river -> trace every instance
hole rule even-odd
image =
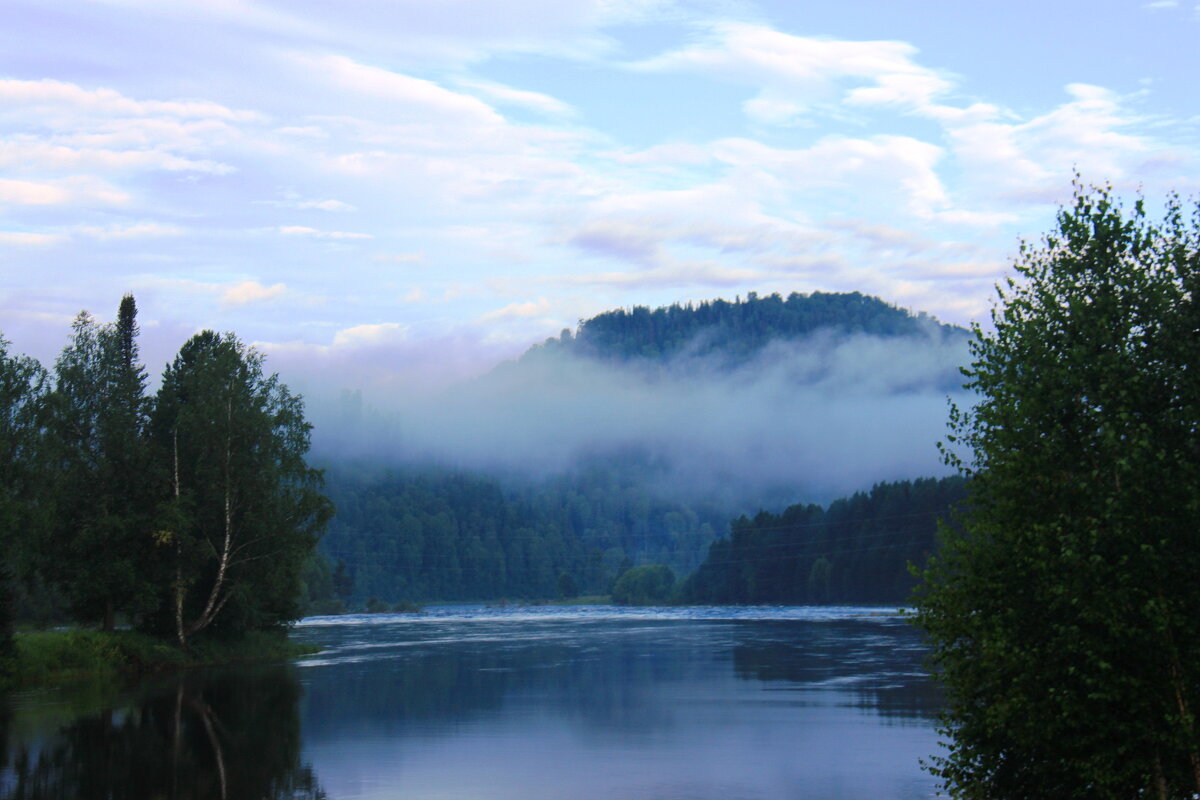
[[[418,614],[308,618],[296,624],[294,638],[324,647],[321,653],[289,665],[190,672],[119,694],[60,690],[20,694],[0,703],[0,798],[330,798],[334,800],[409,798],[524,800],[743,800],[932,798],[936,786],[919,761],[938,752],[935,719],[939,698],[922,671],[920,635],[892,610],[855,608],[672,608],[444,606]]]

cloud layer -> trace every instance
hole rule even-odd
[[[967,361],[965,339],[931,331],[927,336],[904,338],[818,335],[792,342],[776,341],[750,360],[732,367],[722,359],[682,358],[665,365],[606,362],[544,350],[431,398],[414,397],[403,391],[366,393],[365,404],[374,411],[359,418],[357,406],[318,405],[318,450],[370,457],[393,463],[434,461],[474,469],[539,476],[569,470],[591,458],[633,453],[663,466],[660,491],[697,498],[722,498],[731,503],[783,493],[794,500],[824,500],[870,487],[874,482],[946,473],[935,444],[944,438],[948,396],[966,405],[958,368]]]
[[[1198,139],[1190,86],[1178,54],[1190,54],[1198,23],[1189,8],[1154,2],[1095,15],[1091,6],[1074,0],[1050,10],[1023,3],[955,9],[932,20],[856,3],[799,11],[795,3],[685,0],[448,0],[441,3],[364,1],[346,7],[307,0],[57,2],[13,0],[0,39],[0,330],[20,350],[52,362],[71,318],[83,307],[104,318],[127,290],[139,296],[147,351],[159,360],[202,326],[235,331],[267,352],[288,380],[307,385],[443,387],[608,308],[773,292],[858,290],[959,323],[981,318],[1021,236],[1037,237],[1069,192],[1072,172],[1151,195],[1196,189]],[[1058,14],[1087,14],[1094,22],[1086,36],[1051,36]],[[1035,13],[1052,17],[1038,28],[1014,22]]]

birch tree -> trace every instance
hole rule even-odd
[[[156,624],[170,630],[183,648],[195,634],[208,630],[239,631],[270,628],[287,623],[299,615],[300,574],[332,510],[320,490],[321,474],[306,464],[311,427],[304,419],[302,402],[273,375],[264,374],[262,356],[231,335],[204,331],[192,337],[165,371],[156,401],[152,427],[160,466],[166,476],[168,502],[162,507],[157,541],[165,560],[171,563],[169,587]]]

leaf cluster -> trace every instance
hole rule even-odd
[[[1074,202],[1059,211],[1056,228],[1037,245],[1022,245],[1013,276],[999,288],[990,331],[976,325],[966,385],[980,396],[975,408],[952,408],[947,458],[971,477],[971,503],[960,532],[945,531],[943,549],[922,576],[915,620],[930,636],[934,667],[949,693],[945,724],[950,753],[932,766],[954,797],[1189,797],[1200,788],[1200,744],[1193,710],[1200,697],[1200,596],[1195,579],[1200,563],[1200,208],[1188,209],[1178,197],[1168,198],[1162,221],[1152,222],[1141,199],[1126,209],[1109,188],[1084,189],[1077,181]]]

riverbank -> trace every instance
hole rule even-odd
[[[139,632],[124,630],[106,632],[88,629],[65,630],[16,633],[15,637],[16,655],[11,674],[6,678],[0,677],[0,689],[18,689],[57,685],[84,680],[116,681],[132,681],[146,676],[205,666],[283,661],[316,651],[311,647],[290,641],[285,632],[260,631],[248,633],[234,640],[197,640],[186,653],[174,644]]]

